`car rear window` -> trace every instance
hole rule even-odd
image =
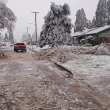
[[[24,45],[24,43],[17,43],[17,45]]]

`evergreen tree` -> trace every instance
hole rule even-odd
[[[99,1],[96,12],[96,27],[101,27],[107,24],[107,1],[105,0],[99,0]]]
[[[4,39],[3,35],[0,33],[0,41],[3,41]]]
[[[9,32],[9,40],[11,40],[15,37],[13,37],[13,33],[11,32]]]
[[[92,28],[95,28],[96,26],[96,17],[93,17],[92,24]]]
[[[7,33],[5,33],[5,36],[4,41],[7,42],[9,41],[9,37]]]
[[[32,41],[36,41],[36,33],[34,32],[32,36]]]
[[[110,0],[108,0],[107,3],[107,24],[110,25]]]
[[[2,41],[2,34],[0,32],[0,41]]]
[[[13,32],[11,30],[9,33],[9,41],[12,43],[14,43],[14,39]]]
[[[75,25],[74,32],[78,32],[79,30],[79,29],[83,28],[82,24],[81,23],[81,10],[78,10],[76,14],[76,18]]]
[[[76,16],[75,27],[74,32],[78,32],[81,28],[81,30],[86,30],[84,29],[88,28],[90,21],[88,24],[88,21],[86,17],[86,15],[83,8],[82,9],[77,11]]]
[[[88,22],[87,28],[90,29],[92,28],[92,23],[89,19]]]
[[[28,39],[31,40],[32,39],[30,34],[28,34]]]
[[[22,37],[21,42],[28,42],[28,40],[27,33],[24,33]]]
[[[40,40],[39,38],[40,47],[42,47],[46,44],[48,44],[52,47],[67,43],[71,41],[70,39],[70,35],[72,26],[71,19],[67,17],[69,16],[67,15],[70,15],[70,9],[68,5],[69,4],[64,4],[63,6],[61,5],[56,5],[56,4],[52,2],[50,8],[50,10],[44,18],[45,22],[44,26],[43,27],[42,32],[40,34]]]

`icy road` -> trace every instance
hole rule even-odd
[[[71,75],[67,72],[62,69],[57,67],[54,63],[47,61],[38,61],[36,60],[37,56],[34,52],[29,51],[28,49],[26,53],[24,52],[17,52],[17,53],[13,51],[13,47],[8,47],[4,49],[1,50],[5,53],[5,57],[0,57],[0,110],[110,110],[110,95],[107,95],[97,89],[94,88],[86,82],[76,79]],[[104,91],[108,94],[110,94],[110,85],[107,85],[108,89]]]

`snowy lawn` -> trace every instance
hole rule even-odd
[[[85,83],[94,90],[96,90],[101,91],[99,92],[103,94],[102,95],[101,97],[105,96],[106,98],[110,100],[110,46],[103,45],[101,46],[100,46],[94,54],[86,54],[86,53],[91,51],[92,50],[98,46],[92,47],[74,46],[63,46],[51,49],[50,49],[47,47],[41,48],[34,46],[33,49],[40,53],[37,56],[41,54],[42,54],[41,59],[45,59],[44,60],[49,56],[47,55],[51,56],[49,58],[56,61],[56,62],[64,67],[65,67],[71,71],[72,71],[73,75],[73,78],[77,79]],[[60,61],[63,60],[64,62]]]
[[[62,63],[62,65],[68,68],[72,71],[81,70],[79,69],[84,69],[95,68],[103,66],[109,63],[110,61],[110,56],[104,55],[84,55],[80,54],[78,55],[73,55],[76,56],[72,59],[74,60],[70,60],[65,63]]]
[[[110,101],[110,56],[104,55],[78,55],[79,58],[77,60],[76,58],[71,61],[67,61],[66,63],[59,63],[63,66],[67,68],[73,72],[73,78],[75,78],[79,80],[83,81],[90,85],[94,90],[98,90],[103,94],[107,97],[105,98],[109,98]]]

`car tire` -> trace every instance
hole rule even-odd
[[[26,53],[26,48],[25,51]]]

